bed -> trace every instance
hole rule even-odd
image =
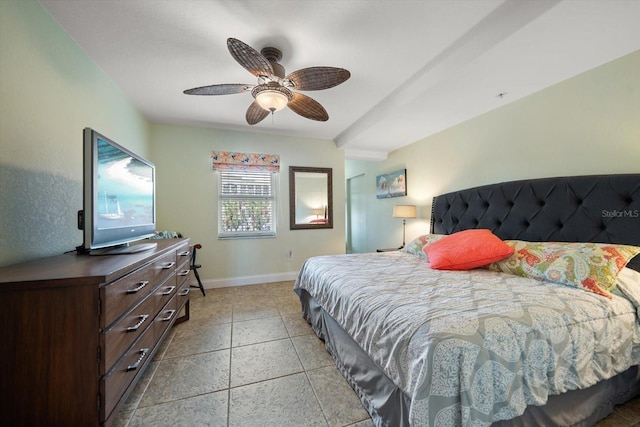
[[[304,262],[293,289],[301,299],[302,312],[371,416],[376,426],[489,426],[592,425],[612,412],[614,406],[625,402],[640,394],[640,254],[640,174],[548,178],[500,183],[448,193],[433,199],[430,233],[417,237],[401,251],[313,257]],[[510,246],[511,253],[486,265],[461,269],[430,266],[441,261],[441,248],[456,260],[475,244],[481,253],[489,245],[457,238],[489,233],[499,247]]]

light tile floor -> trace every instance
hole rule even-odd
[[[208,290],[204,298],[197,288],[191,291],[191,319],[174,328],[118,415],[115,425],[119,427],[148,426],[218,426],[225,427],[276,426],[280,427],[335,426],[372,427],[373,423],[354,392],[335,367],[324,346],[301,316],[300,303],[293,290],[293,281]],[[640,427],[640,398],[616,408],[614,414],[598,423],[596,427]]]
[[[175,326],[119,414],[116,426],[278,426],[339,426],[370,427],[374,425],[356,395],[335,367],[324,346],[301,316],[300,302],[293,290],[293,281],[209,290],[204,298],[198,289],[192,289],[190,321]]]

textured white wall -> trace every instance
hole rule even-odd
[[[552,86],[534,94],[395,151],[382,163],[346,161],[346,178],[365,173],[371,191],[367,198],[368,252],[380,247],[391,247],[401,240],[401,220],[392,218],[393,204],[414,204],[419,206],[419,220],[407,220],[407,241],[428,231],[432,198],[439,194],[485,184],[522,179],[557,176],[625,173],[640,173],[640,51],[631,54]],[[408,197],[375,200],[375,175],[407,167]]]
[[[38,3],[32,0],[1,0],[0,5],[0,266],[65,252],[82,243],[82,233],[76,228],[76,211],[82,208],[82,131],[84,127],[92,127],[130,149],[143,155],[147,155],[148,124],[129,102],[118,88],[68,36]]]

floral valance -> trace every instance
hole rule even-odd
[[[250,153],[243,153],[223,151],[212,151],[211,156],[214,170],[229,170],[262,171],[279,172],[280,164],[280,156],[272,154]]]

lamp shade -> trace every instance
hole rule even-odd
[[[261,92],[256,96],[256,100],[261,107],[266,110],[271,111],[278,111],[284,108],[288,104],[288,99],[286,95],[278,91],[272,90],[266,90]]]
[[[393,212],[393,217],[398,218],[417,218],[417,209],[415,205],[395,205]]]
[[[318,215],[324,215],[324,208],[317,208],[312,210],[313,214]]]
[[[275,82],[270,82],[270,83],[258,85],[254,87],[251,93],[260,107],[273,113],[282,109],[287,106],[288,102],[293,99],[293,93],[285,87]]]

